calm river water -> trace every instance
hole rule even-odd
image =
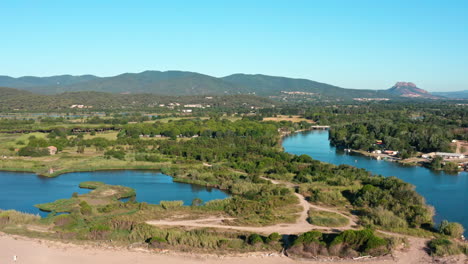
[[[14,209],[18,211],[32,213],[39,213],[43,216],[47,214],[34,207],[35,204],[51,202],[59,199],[71,197],[73,192],[77,192],[81,194],[89,192],[90,190],[78,188],[79,183],[86,181],[100,181],[112,185],[120,185],[130,187],[135,189],[137,193],[137,201],[158,204],[162,200],[183,200],[185,205],[190,205],[194,198],[201,198],[204,202],[216,199],[223,199],[229,196],[227,194],[217,189],[210,189],[200,186],[173,182],[172,177],[157,172],[147,171],[136,171],[128,170],[126,171],[106,171],[70,173],[54,178],[41,177],[31,173],[5,172],[0,171],[0,209]]]
[[[464,172],[453,175],[442,172],[432,171],[423,167],[413,166],[404,166],[394,162],[372,159],[368,157],[357,154],[349,154],[337,149],[330,145],[328,138],[328,131],[312,131],[308,132],[294,134],[284,139],[283,146],[286,152],[297,154],[306,154],[317,160],[338,165],[342,164],[346,164],[366,169],[374,174],[379,174],[385,176],[395,176],[416,186],[416,191],[426,198],[427,203],[435,207],[436,211],[435,221],[439,222],[444,219],[461,223],[468,230],[468,173]]]

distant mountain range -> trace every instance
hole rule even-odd
[[[397,99],[402,97],[411,98],[438,99],[445,95],[432,95],[426,91],[417,87],[413,83],[399,82],[389,90],[377,90],[349,89],[305,79],[300,79],[263,75],[235,74],[220,78],[193,72],[175,71],[146,71],[139,73],[127,73],[110,77],[100,77],[92,75],[83,75],[79,76],[65,75],[46,77],[35,77],[31,76],[16,78],[5,76],[0,76],[0,87],[8,87],[21,89],[40,94],[57,94],[66,92],[89,91],[104,92],[122,94],[152,94],[172,96],[193,95],[225,95],[252,94],[260,96],[283,99],[286,97],[303,96],[319,100],[325,99],[350,100],[354,98],[382,98]]]
[[[0,86],[16,88],[42,94],[56,94],[65,92],[88,91],[108,92],[112,93],[133,94],[149,93],[163,95],[218,95],[251,94],[262,96],[279,96],[287,92],[304,92],[315,95],[316,97],[335,98],[376,97],[391,96],[383,91],[369,90],[348,89],[304,79],[298,79],[261,75],[236,74],[220,78],[192,72],[174,71],[146,71],[141,73],[127,73],[111,77],[99,77],[91,75],[75,76],[67,75],[39,78],[41,77],[26,77],[14,78],[6,76],[0,76]]]
[[[447,98],[462,99],[468,99],[468,90],[464,90],[462,91],[444,92],[432,92],[433,95],[447,97]]]

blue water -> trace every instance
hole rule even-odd
[[[292,135],[284,139],[283,144],[285,151],[295,154],[306,154],[317,160],[338,165],[342,164],[346,164],[366,169],[374,174],[379,174],[385,176],[395,176],[416,186],[416,191],[424,197],[427,203],[435,207],[436,210],[435,221],[439,222],[444,219],[460,223],[468,230],[468,173],[464,172],[456,174],[448,174],[443,172],[433,171],[423,167],[415,166],[406,166],[393,162],[372,159],[368,157],[357,154],[349,154],[337,149],[330,145],[328,138],[328,131],[311,131]]]
[[[0,209],[14,209],[18,211],[36,214],[47,215],[34,207],[35,204],[51,202],[59,199],[71,197],[73,191],[82,194],[89,192],[90,190],[78,188],[79,183],[86,181],[100,181],[112,185],[120,185],[130,187],[135,189],[137,193],[136,201],[157,204],[162,200],[183,200],[185,205],[190,205],[194,198],[200,198],[205,202],[216,199],[223,199],[229,196],[227,194],[217,189],[194,185],[174,182],[172,177],[157,172],[147,171],[138,171],[127,170],[123,171],[108,171],[68,173],[55,178],[51,178],[41,177],[31,173],[5,172],[0,171]]]

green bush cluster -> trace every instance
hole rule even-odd
[[[86,201],[82,201],[81,203],[80,201],[79,207],[80,205],[80,210],[81,214],[86,215],[91,215],[92,213],[92,208]]]
[[[172,209],[183,206],[183,201],[161,201],[160,204],[162,207],[163,208],[167,210]]]
[[[104,154],[105,157],[108,158],[115,158],[121,160],[125,160],[125,156],[126,154],[123,150],[119,150],[111,149],[112,150],[107,150]]]
[[[430,249],[431,255],[438,256],[442,256],[440,257],[447,256],[460,254],[462,253],[468,255],[468,247],[467,245],[459,244],[448,239],[444,238],[438,238],[431,240],[428,244],[428,248]]]
[[[347,230],[337,235],[331,234],[323,234],[318,231],[313,231],[307,232],[299,236],[293,241],[292,245],[287,251],[292,254],[306,257],[323,256],[337,256],[346,258],[351,257],[355,257],[361,255],[379,256],[384,255],[390,252],[389,243],[386,239],[381,238],[374,235],[373,231],[369,229],[363,230]]]
[[[445,235],[455,238],[461,238],[464,232],[464,229],[462,225],[458,223],[454,222],[448,222],[447,220],[443,220],[440,225],[439,228],[439,232]]]

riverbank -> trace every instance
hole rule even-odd
[[[460,223],[468,227],[466,205],[466,187],[468,183],[468,173],[449,174],[442,171],[435,171],[419,166],[404,166],[397,162],[383,162],[372,159],[359,153],[355,155],[348,155],[341,151],[337,151],[336,147],[330,144],[329,139],[328,132],[324,131],[314,131],[312,132],[296,134],[286,138],[283,142],[283,146],[286,152],[298,155],[306,154],[320,161],[337,165],[348,165],[364,169],[375,175],[381,175],[387,177],[396,177],[415,186],[415,190],[425,198],[427,204],[435,207],[436,214],[434,218],[436,225],[443,220],[447,220]]]
[[[444,171],[450,173],[458,173],[455,171],[446,171],[442,169],[438,170],[433,169],[429,167],[430,162],[426,159],[421,158],[413,157],[407,159],[403,159],[385,154],[381,154],[373,153],[363,150],[359,150],[349,149],[349,152],[359,154],[363,156],[370,157],[377,160],[382,160],[386,161],[399,163],[399,164],[407,166],[417,166],[426,168],[433,171]],[[457,172],[462,172],[465,170],[460,170]]]

